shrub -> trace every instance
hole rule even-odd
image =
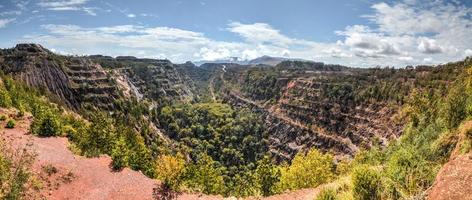
[[[0,107],[2,107],[7,108],[12,106],[12,102],[11,98],[9,94],[5,89],[1,88],[0,89]]]
[[[10,121],[9,119],[6,125],[6,129],[7,128],[11,129],[15,127],[16,123],[14,120],[10,119]]]
[[[8,118],[4,115],[1,115],[0,117],[0,121],[4,121]]]
[[[381,195],[381,178],[380,173],[366,166],[360,166],[354,170],[352,175],[353,193],[354,199],[359,200],[376,200],[380,199]]]
[[[403,194],[407,197],[418,194],[429,187],[433,182],[435,178],[435,175],[438,170],[439,163],[435,163],[428,161],[416,147],[403,146],[402,148],[394,152],[386,164],[386,168],[385,172],[388,178],[393,181],[395,186],[394,191],[398,191]]]
[[[31,166],[34,160],[34,156],[28,151],[25,151],[24,148],[17,148],[13,149],[4,145],[3,141],[0,141],[0,199],[20,199],[24,198],[27,193],[29,193],[27,186],[31,179]]]
[[[112,165],[113,169],[118,170],[123,168],[124,167],[128,166],[129,154],[130,154],[125,140],[124,137],[120,137],[115,144],[113,148],[111,153],[111,157],[113,161]]]
[[[185,167],[185,161],[181,155],[173,156],[163,155],[158,158],[156,166],[157,178],[163,182],[163,185],[167,186],[170,189],[177,191],[180,189],[180,186],[184,169]]]
[[[336,196],[336,190],[335,190],[331,188],[323,188],[316,197],[315,200],[334,200],[339,199]]]
[[[39,114],[36,115],[31,125],[31,129],[32,133],[41,136],[49,137],[50,136],[57,136],[61,134],[62,128],[59,119],[59,117],[51,111],[47,109]]]
[[[215,163],[210,156],[206,155],[202,155],[197,159],[196,163],[190,165],[186,167],[184,177],[185,181],[185,185],[200,192],[207,194],[214,194],[218,192],[223,191],[224,187],[224,182],[223,177],[220,170],[214,167]]]
[[[280,168],[273,164],[268,156],[265,156],[264,158],[258,161],[258,164],[256,170],[256,175],[259,187],[263,196],[269,196],[274,194],[278,192],[276,187],[280,180]]]
[[[333,156],[329,154],[323,154],[315,149],[311,149],[306,155],[302,152],[299,152],[292,161],[291,165],[287,167],[283,167],[282,169],[280,185],[281,190],[306,188],[315,187],[328,181],[334,178],[334,168]]]

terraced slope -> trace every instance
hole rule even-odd
[[[89,106],[93,105],[103,109],[109,110],[113,109],[113,100],[119,98],[118,89],[113,81],[109,76],[102,68],[99,64],[93,63],[90,59],[86,58],[71,58],[69,62],[66,65],[66,70],[65,70],[71,81],[71,87],[75,92],[83,106]]]
[[[90,58],[96,62],[101,64],[104,68],[112,69],[119,74],[125,75],[130,84],[136,87],[138,93],[142,94],[144,98],[159,102],[170,100],[176,100],[189,101],[193,99],[195,90],[194,82],[187,76],[179,72],[176,65],[167,60],[151,59],[141,59],[130,56],[113,58],[101,56],[91,56]]]
[[[434,68],[433,67],[419,66],[415,68],[399,69],[381,68],[366,69],[350,68],[337,65],[326,65],[322,63],[295,61],[286,61],[272,68],[263,67],[249,68],[229,68],[220,79],[225,83],[223,100],[237,106],[251,107],[256,111],[263,113],[270,135],[270,148],[273,155],[280,161],[288,161],[298,152],[313,147],[333,153],[338,156],[351,156],[361,149],[365,149],[374,146],[384,146],[402,134],[404,120],[400,112],[403,104],[413,90],[422,90],[445,86],[457,75],[458,69],[446,65]],[[442,73],[449,76],[438,75]]]

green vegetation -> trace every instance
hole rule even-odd
[[[365,166],[360,166],[353,171],[352,177],[353,191],[354,199],[359,200],[378,200],[382,198],[380,198],[381,192],[381,178],[380,173],[375,170],[376,169],[371,169]]]
[[[5,127],[10,129],[14,128],[16,124],[15,120],[11,119],[9,121],[8,119],[6,126]]]
[[[185,177],[186,179],[185,184],[198,189],[205,193],[222,193],[226,195],[248,196],[259,193],[255,172],[257,165],[257,161],[264,157],[267,152],[267,136],[260,118],[248,110],[235,111],[229,105],[217,103],[199,103],[201,104],[165,106],[161,110],[158,118],[163,128],[168,131],[168,135],[179,143],[179,151],[189,155],[191,160],[188,164],[189,168]],[[215,177],[215,180],[205,183],[198,179],[206,174]],[[209,163],[205,164],[198,161],[206,159]]]
[[[59,111],[55,111],[52,109],[48,108],[44,106],[38,106],[33,109],[33,114],[35,117],[31,125],[31,132],[34,134],[41,136],[57,136],[61,134],[61,129],[62,129],[60,121],[58,116],[60,116]]]
[[[330,188],[323,188],[319,193],[315,199],[316,200],[334,200],[339,199],[336,196],[336,191],[334,189]]]
[[[225,103],[196,103],[188,104],[174,103],[163,97],[160,83],[149,75],[149,66],[138,66],[134,74],[149,82],[147,95],[158,103],[158,107],[150,110],[150,101],[118,100],[112,103],[116,109],[109,113],[88,108],[80,109],[81,116],[76,116],[58,105],[51,103],[52,95],[32,89],[14,81],[9,76],[2,76],[3,82],[0,86],[0,107],[17,109],[21,113],[30,112],[34,118],[30,128],[32,133],[39,136],[66,136],[71,140],[73,150],[82,155],[90,157],[108,154],[113,160],[112,166],[115,171],[127,167],[142,171],[145,175],[162,180],[162,191],[187,191],[243,197],[252,195],[267,196],[290,190],[315,187],[332,182],[342,182],[338,188],[325,188],[316,199],[405,199],[419,196],[431,186],[440,167],[447,162],[452,151],[459,145],[461,153],[467,153],[472,147],[472,85],[472,71],[469,64],[465,61],[436,68],[419,68],[414,70],[374,69],[352,71],[352,75],[335,76],[319,82],[332,84],[319,84],[320,100],[346,105],[356,105],[379,101],[403,107],[399,117],[406,119],[407,124],[401,137],[386,147],[375,147],[360,151],[353,160],[335,160],[333,155],[313,149],[299,152],[290,163],[277,164],[271,159],[268,147],[268,132],[262,117],[248,109],[236,109]],[[338,71],[340,66],[306,66],[300,61],[277,68],[265,69],[253,68],[243,78],[245,83],[241,87],[241,91],[254,100],[274,103],[282,94],[278,81],[282,75],[290,76],[306,70],[331,68]],[[17,197],[23,193],[25,183],[29,180],[28,163],[16,163],[3,152],[0,156],[0,178],[2,182],[0,197]],[[167,145],[151,128],[151,122],[161,128],[172,143]],[[9,120],[6,127],[14,127],[14,121]],[[216,86],[221,87],[223,80],[216,80]],[[0,120],[5,121],[7,116],[1,116]],[[346,183],[339,180],[349,179]]]
[[[16,149],[8,147],[4,144],[4,140],[0,140],[0,145],[0,199],[14,200],[19,199],[27,199],[26,195],[28,192],[27,184],[32,181],[31,176],[32,176],[31,167],[34,157],[30,152],[25,150],[22,148],[16,148]]]
[[[282,191],[286,190],[290,190],[306,188],[312,188],[332,180],[335,176],[334,172],[335,168],[333,158],[333,156],[328,154],[321,154],[317,149],[313,149],[305,154],[301,153],[297,154],[292,161],[292,164],[289,166],[283,167],[281,176],[280,187]]]
[[[277,73],[271,70],[266,70],[262,71],[257,69],[249,70],[245,76],[244,86],[241,90],[253,99],[258,100],[263,100],[265,101],[270,100],[275,101],[280,97],[281,93],[281,85],[277,84]]]

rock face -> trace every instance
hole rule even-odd
[[[67,106],[77,108],[79,105],[79,101],[75,93],[71,87],[71,83],[69,77],[65,71],[66,59],[57,57],[49,51],[45,49],[41,46],[36,44],[18,44],[15,48],[2,50],[0,53],[0,65],[3,72],[7,74],[11,74],[14,78],[25,82],[27,85],[38,88],[43,88],[58,96]]]
[[[41,88],[58,97],[57,103],[63,103],[74,110],[83,107],[96,107],[100,109],[113,110],[115,100],[132,97],[147,98],[158,102],[165,98],[172,100],[190,100],[194,97],[192,81],[177,71],[176,66],[167,60],[141,59],[129,56],[123,56],[116,58],[98,55],[86,57],[74,57],[57,55],[37,44],[19,44],[14,48],[0,50],[0,68],[4,73],[12,75],[15,79],[20,80],[32,87]]]
[[[453,199],[468,200],[472,200],[472,185],[470,184],[472,181],[472,153],[469,153],[465,155],[458,156],[446,163],[439,172],[436,178],[436,180],[432,188],[429,190],[427,198],[429,200],[449,200]]]

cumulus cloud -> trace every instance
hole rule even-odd
[[[437,44],[436,40],[427,38],[420,38],[420,42],[417,49],[423,53],[430,54],[436,54],[441,53],[443,52],[443,48]]]
[[[375,3],[371,7],[375,13],[363,16],[373,23],[373,26],[357,25],[348,26],[344,30],[335,32],[346,38],[340,43],[345,46],[358,57],[367,58],[372,58],[370,62],[383,62],[395,64],[409,63],[414,64],[417,60],[429,63],[435,63],[446,62],[461,59],[466,55],[465,51],[472,43],[472,21],[470,17],[472,14],[472,9],[465,6],[460,3],[451,3],[441,0],[432,1],[422,0],[410,0],[406,1],[393,3]],[[430,54],[435,54],[434,60],[427,56]],[[393,60],[404,61],[402,62],[396,62]]]
[[[268,24],[264,23],[244,24],[237,22],[231,22],[229,26],[228,30],[234,33],[238,34],[242,37],[247,41],[253,43],[269,43],[282,46],[286,46],[291,44],[295,42],[294,40],[282,34],[277,30],[272,27]]]
[[[92,27],[85,27],[73,25],[43,25],[45,33],[40,35],[30,35],[24,40],[39,42],[57,49],[73,53],[121,55],[134,55],[144,57],[164,57],[176,62],[182,62],[188,60],[216,60],[231,57],[239,57],[245,59],[251,59],[264,55],[310,59],[318,61],[364,67],[382,65],[389,65],[402,66],[421,63],[434,64],[458,60],[471,55],[472,33],[472,9],[459,4],[454,4],[439,0],[432,1],[422,0],[406,0],[401,2],[385,3],[376,3],[371,6],[372,14],[360,16],[372,23],[361,25],[353,24],[333,33],[341,37],[337,42],[320,42],[298,38],[286,34],[269,24],[260,22],[254,23],[230,22],[223,30],[228,33],[237,35],[241,38],[240,42],[230,42],[215,40],[207,37],[204,33],[169,27],[154,27],[131,25]],[[41,0],[39,4],[43,9],[54,10],[62,10],[75,9],[84,11],[87,0]],[[133,14],[121,11],[127,17],[137,17]],[[141,17],[147,17],[147,14],[140,14]]]

